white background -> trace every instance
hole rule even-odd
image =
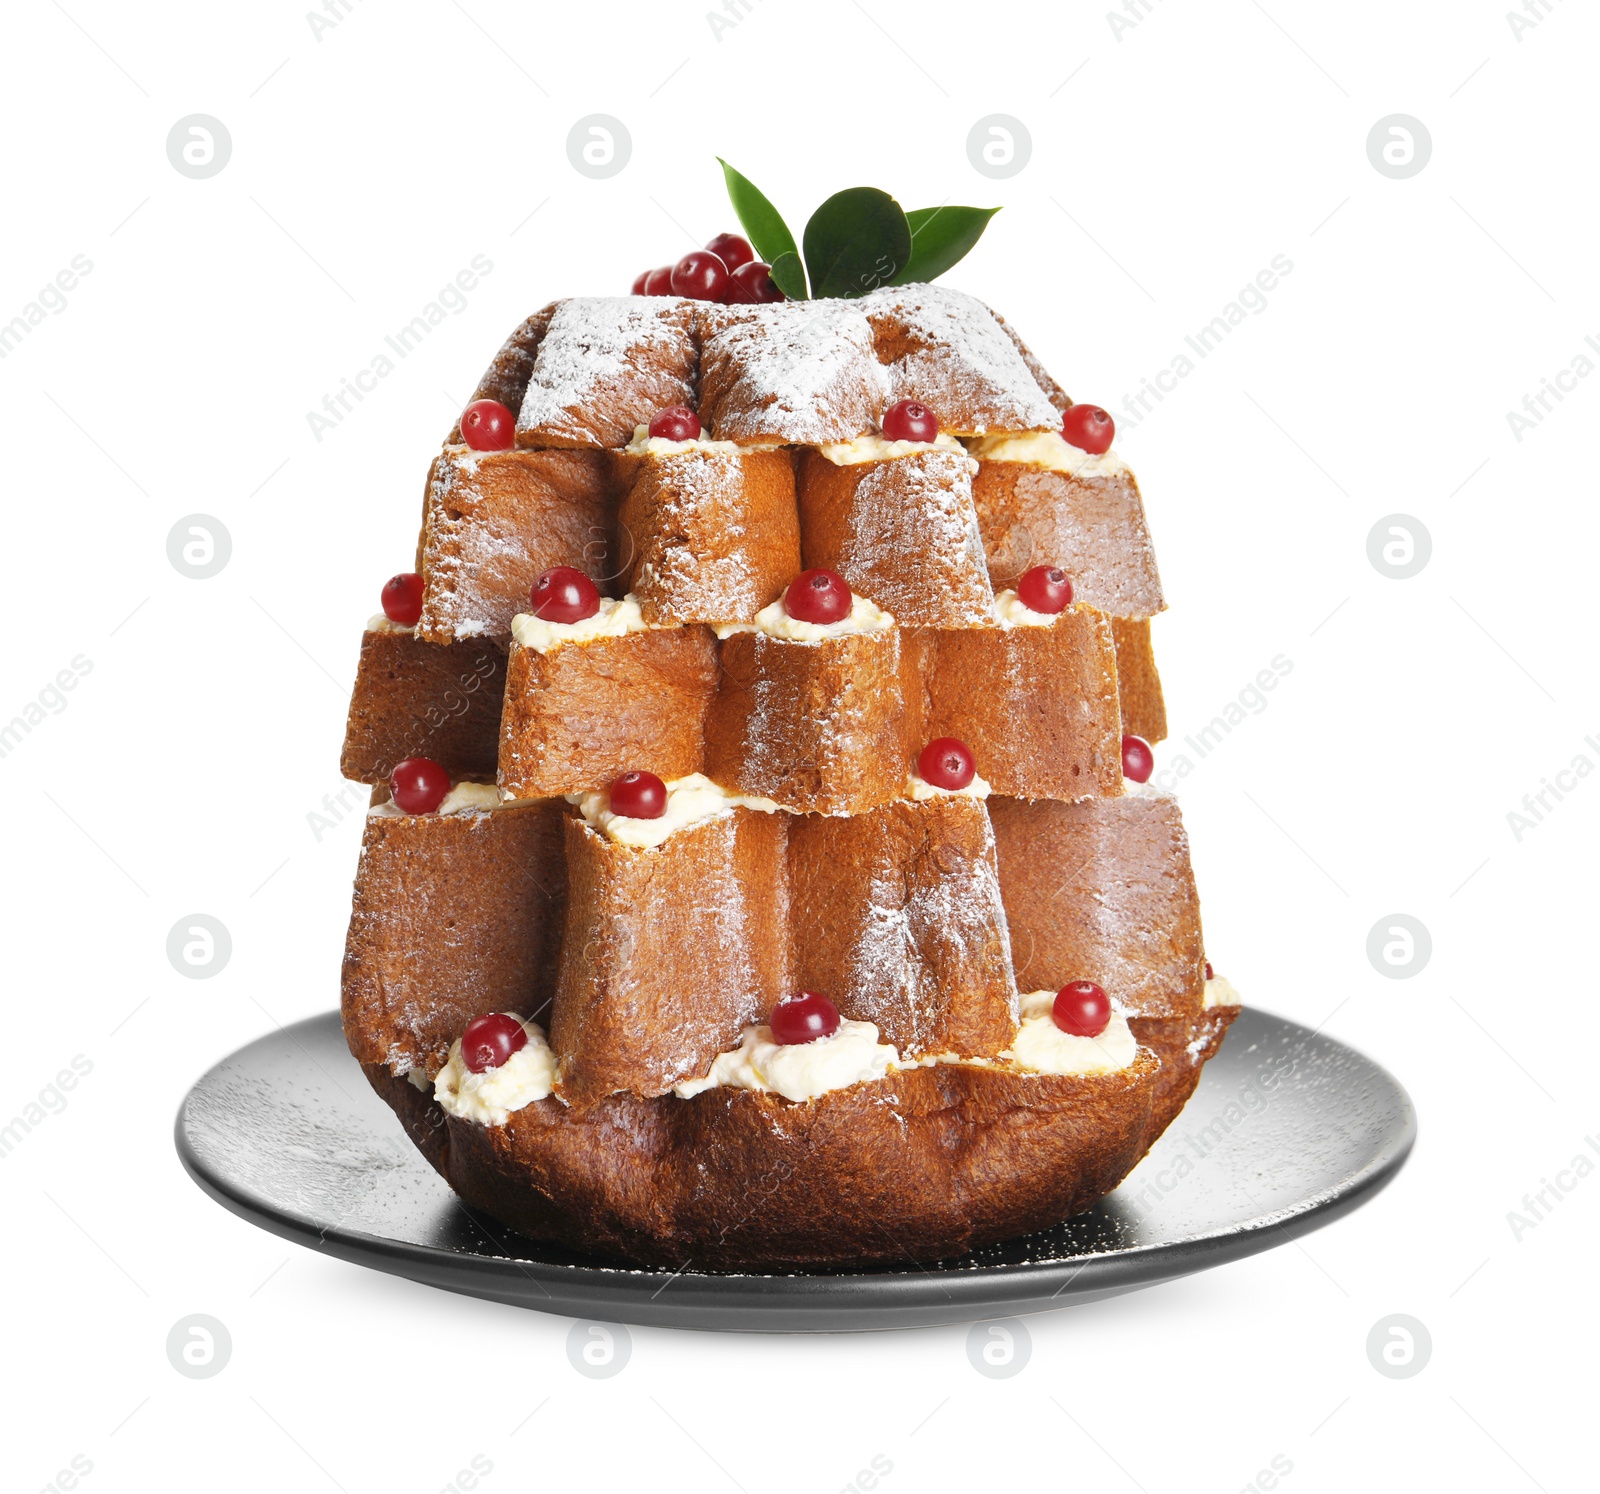
[[[22,711],[79,654],[93,667],[5,758],[8,1052],[0,1119],[18,1114],[79,1054],[93,1071],[6,1155],[7,1488],[41,1490],[79,1455],[88,1489],[446,1490],[476,1454],[494,1466],[480,1485],[834,1491],[885,1459],[884,1489],[1244,1490],[1279,1456],[1289,1491],[1432,1485],[1478,1490],[1591,1488],[1596,1181],[1584,1177],[1519,1238],[1507,1217],[1600,1133],[1592,1064],[1595,777],[1516,840],[1506,815],[1600,735],[1589,610],[1596,540],[1592,377],[1518,443],[1505,415],[1600,335],[1594,280],[1593,12],[1566,0],[1518,38],[1499,3],[1159,2],[1118,38],[1101,6],[759,0],[717,39],[700,0],[631,7],[357,3],[318,38],[300,6],[21,1],[7,8],[7,229],[0,243],[0,322],[82,253],[93,270],[0,364],[9,518],[0,721]],[[427,459],[506,331],[554,295],[625,292],[634,274],[734,225],[712,156],[731,158],[799,222],[830,191],[867,181],[918,204],[1005,203],[982,245],[948,279],[1002,309],[1076,397],[1119,407],[1278,253],[1294,264],[1276,291],[1117,448],[1141,475],[1171,608],[1155,629],[1176,738],[1198,730],[1280,653],[1293,673],[1182,785],[1213,959],[1255,1003],[1326,1028],[1391,1067],[1416,1098],[1422,1139],[1395,1186],[1305,1243],[1122,1299],[1033,1319],[1030,1365],[1005,1382],[973,1373],[962,1329],[802,1340],[635,1331],[627,1370],[592,1383],[567,1364],[567,1321],[452,1297],[291,1248],[214,1207],[182,1174],[169,1140],[175,1106],[205,1066],[273,1025],[333,1007],[359,823],[314,838],[307,816],[341,788],[337,757],[360,629],[389,573],[409,567]],[[466,303],[320,443],[305,418],[480,252],[494,267]],[[180,1378],[163,1351],[170,1326],[197,1311],[228,1325],[234,1356],[213,1380]],[[165,957],[167,930],[195,911],[225,922],[234,954],[214,980],[183,980]],[[1365,956],[1368,929],[1394,911],[1426,923],[1434,955],[1414,979],[1383,979]],[[1377,1375],[1363,1349],[1370,1327],[1397,1311],[1428,1325],[1433,1359],[1408,1381]],[[209,181],[180,176],[164,152],[170,126],[197,111],[227,124],[232,160]],[[196,511],[224,521],[233,559],[210,581],[181,576],[165,554],[173,522]],[[967,131],[991,112],[1022,119],[1034,145],[1020,174],[991,182],[968,163]],[[1395,511],[1424,522],[1434,554],[1415,579],[1388,580],[1366,558],[1368,530]],[[1368,162],[1368,130],[1396,111],[1422,119],[1434,145],[1425,171],[1393,181]],[[632,161],[604,182],[568,165],[567,130],[595,111],[626,121]]]

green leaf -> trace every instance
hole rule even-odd
[[[876,188],[860,187],[843,190],[829,198],[813,213],[804,230],[804,256],[814,296],[860,297],[883,285],[892,284],[911,258],[911,231],[902,209],[892,196]]]
[[[792,301],[808,299],[805,270],[799,255],[791,249],[779,255],[770,263],[770,277],[787,299]]]
[[[767,263],[773,264],[784,255],[797,253],[794,237],[777,210],[765,195],[740,173],[721,158],[717,158],[722,167],[729,196],[738,218],[758,256]]]
[[[972,249],[999,208],[983,209],[972,207],[946,205],[938,208],[913,210],[906,215],[912,234],[911,257],[895,284],[932,281],[955,265]]]

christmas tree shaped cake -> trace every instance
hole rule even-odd
[[[807,225],[804,260],[764,198],[730,172],[735,204],[765,258],[734,234],[640,279],[632,296],[559,300],[526,320],[502,347],[428,472],[417,572],[394,577],[363,639],[343,758],[346,775],[373,785],[345,959],[342,1013],[351,1050],[418,1145],[466,1202],[535,1239],[632,1262],[733,1268],[937,1259],[1054,1224],[1113,1189],[1179,1111],[1239,1008],[1206,963],[1185,834],[1176,801],[1147,782],[1165,723],[1148,622],[1164,605],[1137,484],[1113,451],[1109,416],[1069,400],[1005,322],[973,297],[927,283],[977,238],[985,212],[903,213],[881,192],[839,193]]]

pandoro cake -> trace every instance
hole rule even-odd
[[[350,1050],[418,1147],[466,1203],[531,1238],[612,1260],[681,1269],[805,1269],[948,1257],[1055,1224],[1112,1191],[1183,1107],[1239,1006],[1207,964],[1186,834],[1176,800],[1147,783],[1166,721],[1150,623],[1165,607],[1142,496],[1102,409],[1073,402],[1010,325],[974,297],[921,280],[800,283],[733,234],[614,295],[553,300],[511,331],[429,468],[416,571],[394,577],[363,637],[341,766],[372,791],[344,960],[342,1010]]]

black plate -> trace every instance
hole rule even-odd
[[[308,1019],[247,1045],[211,1069],[188,1093],[176,1121],[177,1152],[196,1183],[225,1207],[268,1231],[335,1257],[460,1293],[575,1317],[700,1329],[763,1331],[836,1331],[929,1325],[1017,1315],[1114,1295],[1243,1257],[1316,1229],[1358,1206],[1395,1176],[1414,1143],[1416,1122],[1410,1098],[1392,1075],[1351,1048],[1282,1018],[1248,1009],[1238,1018],[1186,1109],[1131,1176],[1096,1208],[1050,1230],[942,1264],[826,1273],[732,1274],[619,1268],[531,1242],[463,1206],[414,1148],[347,1052],[336,1013]]]

